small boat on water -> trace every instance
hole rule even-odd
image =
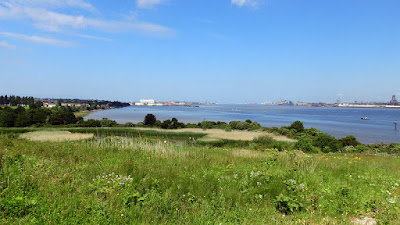
[[[370,120],[370,118],[366,117],[361,117],[362,120]]]

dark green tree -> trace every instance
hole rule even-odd
[[[351,135],[344,137],[341,139],[339,139],[339,140],[343,147],[344,146],[354,146],[354,147],[360,144],[360,142],[358,142],[355,136]]]
[[[322,133],[313,140],[313,146],[320,148],[322,152],[326,153],[331,152],[335,152],[339,150],[340,148],[340,142],[334,137],[324,133]]]
[[[14,111],[14,110],[8,107],[4,108],[4,109],[0,115],[0,126],[7,127],[14,127],[16,119],[17,119],[17,115]]]
[[[86,127],[101,127],[101,122],[100,120],[88,119],[90,120],[83,121],[81,124],[81,126]]]
[[[31,118],[29,113],[27,112],[22,112],[24,113],[19,113],[16,120],[15,125],[17,127],[27,127],[33,124],[32,122],[32,118]]]
[[[289,128],[289,129],[293,129],[297,131],[295,132],[302,132],[304,131],[304,127],[302,122],[300,121],[297,121],[293,122]]]
[[[156,117],[152,114],[147,114],[144,119],[143,123],[145,124],[143,125],[155,125],[156,121]]]
[[[52,125],[63,125],[72,124],[77,122],[77,120],[74,114],[74,113],[66,111],[67,110],[61,110],[53,112],[50,116],[49,121],[49,123]]]

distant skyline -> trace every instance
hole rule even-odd
[[[0,95],[17,95],[41,97],[97,99],[128,101],[150,98],[162,101],[173,100],[228,103],[275,101],[283,99],[308,102],[335,102],[339,96],[342,101],[389,101],[394,94],[400,99],[400,2],[396,0],[379,1],[375,0],[308,0],[302,1],[288,0],[121,0],[0,0]]]

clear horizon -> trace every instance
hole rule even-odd
[[[397,27],[400,22],[400,2],[391,0],[385,2],[372,0],[360,1],[329,0],[325,1],[310,0],[301,2],[292,0],[226,0],[222,1],[144,0],[117,1],[71,0],[5,0],[0,2],[0,40],[1,94],[40,97],[95,99],[131,101],[147,98],[160,100],[205,101],[224,103],[237,103],[285,100],[312,102],[335,102],[339,96],[342,102],[355,101],[370,101],[389,102],[392,95],[400,96],[400,54],[400,31]]]

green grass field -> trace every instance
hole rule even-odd
[[[88,111],[79,111],[81,112],[76,112],[73,114],[77,117],[84,117],[90,114],[92,112]]]
[[[89,129],[81,128],[68,131],[96,134],[94,138],[88,140],[57,142],[39,142],[21,139],[17,132],[4,132],[0,137],[0,224],[146,224],[150,223],[175,224],[349,224],[357,218],[369,217],[381,224],[398,224],[400,211],[399,195],[400,191],[400,158],[394,155],[340,154],[305,154],[299,151],[279,151],[267,148],[257,151],[251,149],[251,143],[242,147],[196,144],[186,141],[194,133],[178,134],[182,136],[169,136],[157,131],[146,131],[137,136],[133,128],[131,133],[116,129]]]

